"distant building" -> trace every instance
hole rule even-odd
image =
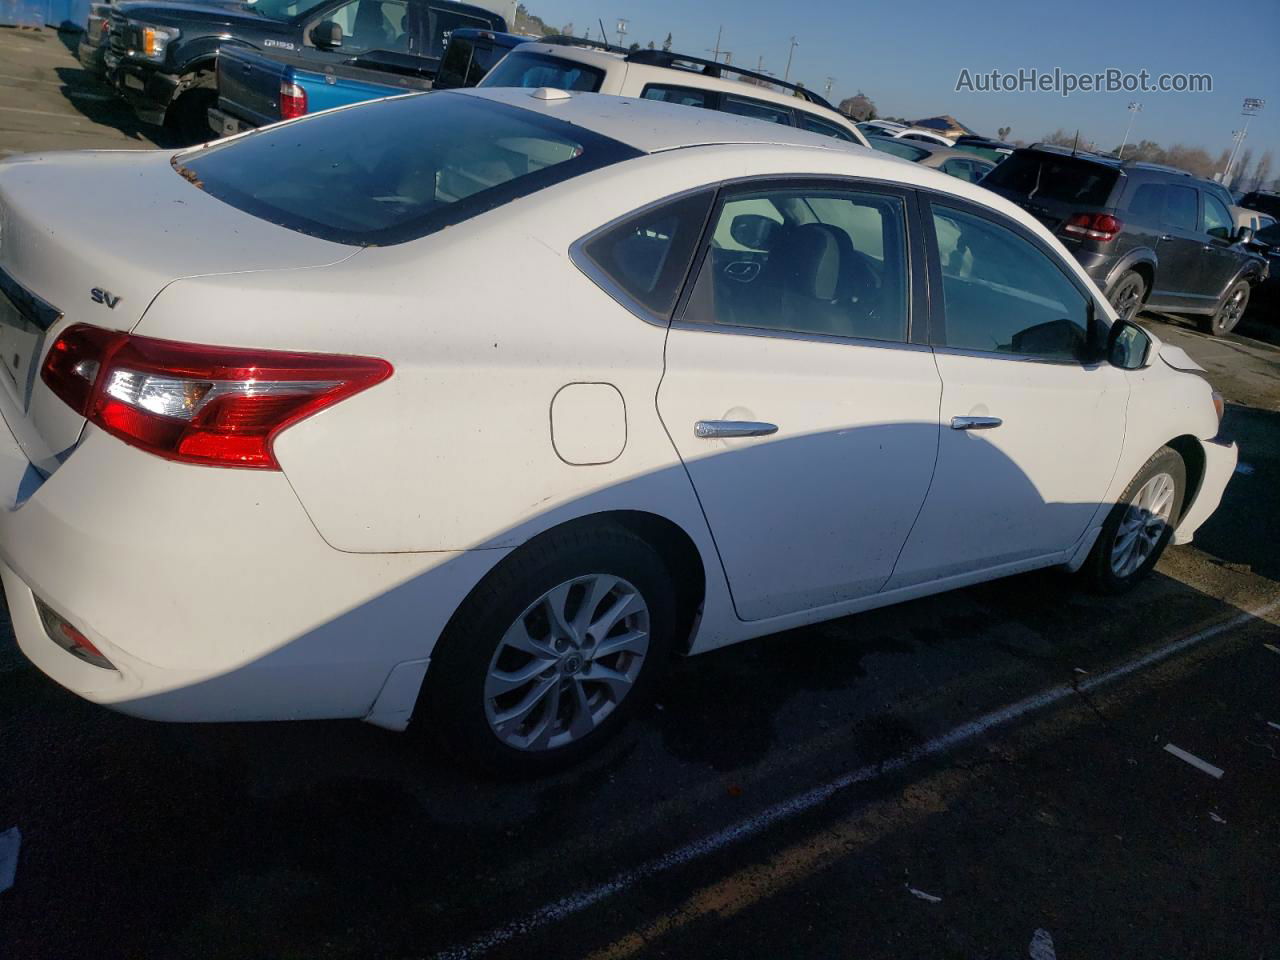
[[[978,135],[975,131],[949,115],[942,115],[913,121],[912,126],[935,131],[953,139],[962,136],[974,136]]]

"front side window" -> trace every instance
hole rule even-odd
[[[342,45],[338,52],[346,54],[380,50],[408,52],[412,48],[411,39],[417,31],[417,23],[411,23],[410,5],[404,0],[353,0],[328,13],[324,19],[337,23],[342,31]],[[416,5],[412,13],[418,13]]]
[[[933,205],[933,222],[943,282],[945,321],[941,345],[963,349],[1011,354],[1054,360],[1083,360],[1088,354],[1089,309],[1087,299],[1045,253],[1011,230],[980,217],[945,206]]]
[[[727,113],[776,123],[788,126],[792,125],[792,116],[789,109],[779,107],[760,101],[733,95],[726,95],[721,99],[720,110]]]
[[[713,107],[713,95],[708,91],[694,88],[657,84],[648,84],[642,91],[641,98],[696,107],[709,108]]]
[[[707,191],[668,202],[638,213],[598,234],[583,245],[583,252],[595,269],[607,282],[605,288],[613,286],[654,317],[664,320],[669,318],[687,273],[714,194]]]
[[[1210,236],[1224,240],[1230,240],[1233,230],[1233,219],[1226,207],[1215,195],[1205,192],[1204,197],[1204,232]]]
[[[635,149],[560,120],[465,93],[444,91],[375,101],[355,110],[328,111],[285,126],[267,127],[246,136],[174,157],[176,172],[215,197],[247,213],[294,230],[342,243],[365,245],[403,242],[434,232],[585,172],[640,155]]]
[[[804,130],[850,142],[857,142],[851,133],[837,124],[817,117],[800,109],[797,113],[799,125]]]
[[[733,194],[721,205],[683,319],[691,322],[833,336],[898,341],[906,340],[908,280],[904,207],[899,197],[869,193],[815,188],[756,191]]]
[[[482,87],[552,88],[573,91],[595,92],[599,90],[605,77],[602,71],[567,59],[543,54],[514,50],[500,61],[477,86]]]
[[[1164,222],[1170,226],[1185,230],[1195,231],[1198,219],[1197,194],[1193,187],[1170,185],[1165,189],[1165,207]]]
[[[469,28],[493,30],[495,25],[487,19],[450,9],[433,6],[429,8],[429,24],[425,55],[438,58],[442,56],[454,29]]]

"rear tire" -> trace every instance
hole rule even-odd
[[[1233,330],[1238,324],[1247,309],[1250,296],[1250,283],[1246,280],[1239,280],[1230,287],[1220,302],[1216,311],[1207,321],[1207,332],[1214,336],[1220,336]]]
[[[432,656],[413,726],[431,734],[459,764],[497,777],[516,778],[546,774],[576,763],[603,746],[649,697],[670,656],[677,618],[675,592],[663,559],[649,543],[619,527],[603,526],[552,532],[509,556],[466,600],[451,621]],[[609,614],[626,611],[611,622]]]
[[[1142,309],[1146,293],[1146,283],[1142,275],[1133,270],[1127,270],[1117,281],[1106,297],[1121,319],[1127,321],[1133,320]]]
[[[216,88],[209,86],[194,86],[182,93],[170,107],[166,116],[166,123],[184,144],[191,145],[205,142],[218,137],[208,121],[208,110],[216,105],[218,96]]]
[[[1126,592],[1149,575],[1172,537],[1174,527],[1181,515],[1186,487],[1186,466],[1180,454],[1166,445],[1150,458],[1126,488],[1104,522],[1100,534],[1080,572],[1091,587],[1101,593],[1116,595]]]

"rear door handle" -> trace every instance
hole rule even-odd
[[[951,428],[957,430],[984,430],[997,428],[1002,425],[1002,419],[994,417],[974,416],[958,416],[951,419]]]
[[[772,435],[778,431],[778,426],[768,422],[725,420],[698,420],[694,426],[695,436],[702,439],[752,437]]]
[[[1175,239],[1172,234],[1162,234],[1159,239],[1162,241],[1171,241]]]

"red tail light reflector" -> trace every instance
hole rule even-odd
[[[306,90],[297,84],[282,79],[280,87],[280,99],[279,110],[282,119],[290,119],[302,116],[307,113],[308,108]]]
[[[1085,236],[1105,242],[1111,241],[1123,228],[1123,223],[1113,216],[1106,214],[1098,214],[1078,213],[1071,216],[1066,222],[1063,227],[1064,232],[1080,236]]]
[[[195,345],[135,336],[77,324],[64,331],[50,349],[42,369],[42,380],[65,402],[101,428],[128,443],[169,460],[209,465],[280,470],[272,450],[274,438],[288,427],[391,376],[392,366],[384,360],[365,357],[285,352]]]

